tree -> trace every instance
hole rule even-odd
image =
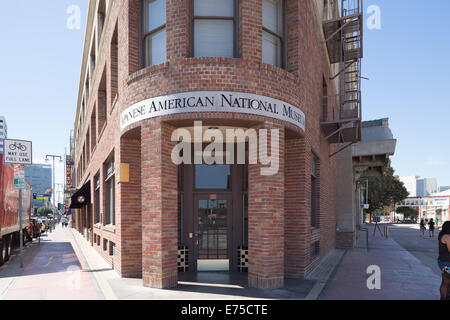
[[[417,209],[412,207],[398,207],[396,211],[397,213],[401,213],[404,215],[404,219],[407,220],[417,220],[419,214]]]
[[[398,176],[394,176],[394,171],[389,161],[389,165],[384,168],[382,177],[369,178],[369,197],[368,201],[370,206],[367,212],[373,214],[382,210],[387,207],[393,207],[397,203],[402,201],[407,198],[409,194],[404,185],[399,179]]]
[[[37,212],[38,216],[47,216],[49,214],[53,214],[53,212],[52,208],[44,206],[40,208],[39,208]]]

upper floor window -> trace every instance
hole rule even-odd
[[[232,58],[237,56],[235,43],[237,23],[236,15],[237,9],[237,0],[193,0],[193,57],[219,57]]]
[[[166,61],[166,0],[144,0],[144,34],[145,66],[149,66],[162,63]]]
[[[263,29],[262,36],[263,40],[262,47],[262,59],[264,63],[271,64],[280,67],[284,67],[284,60],[283,58],[284,52],[283,48],[284,44],[284,0],[263,0]]]

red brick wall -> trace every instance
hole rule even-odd
[[[262,164],[250,165],[248,171],[249,187],[248,193],[249,197],[248,210],[249,218],[248,222],[249,230],[249,267],[248,265],[249,278],[248,276],[249,286],[264,289],[281,288],[284,284],[284,258],[285,214],[284,205],[285,197],[284,156],[279,157],[279,170],[276,175],[266,176],[261,175]],[[255,129],[264,129],[268,130],[268,151],[277,147],[271,144],[271,129],[278,130],[280,141],[278,150],[280,155],[283,155],[285,150],[284,139],[284,127],[268,121]]]
[[[161,125],[161,121],[172,119],[216,119],[219,125],[222,119],[239,119],[264,122],[282,128],[287,140],[282,140],[286,177],[271,177],[280,188],[274,191],[276,195],[286,192],[282,202],[277,198],[259,198],[266,203],[263,211],[253,209],[253,218],[266,213],[278,222],[272,237],[260,241],[253,235],[253,248],[258,248],[249,253],[261,261],[271,252],[272,244],[281,249],[267,266],[255,264],[250,268],[251,283],[263,287],[278,287],[284,270],[286,276],[301,277],[309,273],[321,259],[310,260],[309,253],[310,244],[320,240],[320,258],[335,247],[337,159],[328,157],[337,148],[328,144],[321,132],[319,123],[323,77],[330,78],[330,67],[312,0],[287,0],[287,57],[287,71],[262,63],[261,0],[242,0],[239,9],[239,59],[214,58],[190,58],[190,26],[188,0],[167,0],[167,63],[141,69],[139,29],[139,0],[115,1],[110,11],[92,83],[92,94],[87,103],[87,119],[91,119],[92,112],[104,97],[97,95],[103,70],[107,70],[106,76],[108,103],[105,126],[102,131],[100,122],[95,126],[97,142],[86,169],[79,173],[78,188],[87,179],[92,179],[99,170],[104,181],[102,164],[114,149],[116,165],[129,162],[133,180],[129,185],[116,182],[116,227],[111,229],[101,225],[94,226],[94,232],[102,238],[116,243],[118,252],[113,266],[122,275],[139,275],[138,267],[142,258],[144,284],[158,287],[171,287],[176,281],[176,170],[162,153],[158,159],[153,152],[172,145],[166,139],[171,128]],[[169,116],[133,125],[121,133],[119,126],[120,113],[133,104],[148,98],[174,93],[203,90],[238,91],[262,95],[285,101],[300,108],[306,114],[306,134],[290,124],[262,117],[239,114],[190,114]],[[310,230],[310,155],[312,151],[318,156],[320,163],[320,229]],[[115,82],[112,69],[115,52],[111,45],[116,25],[118,40],[117,59],[118,63],[117,98],[113,102],[111,84]],[[129,130],[141,127],[141,169],[137,163],[138,144],[136,138],[129,144],[128,138],[121,139]],[[76,157],[75,167],[80,168],[81,149],[90,123],[86,120],[81,131]],[[138,212],[141,205],[143,232],[139,233],[139,220],[137,216],[129,218],[130,213]],[[127,194],[129,189],[136,193],[140,184],[141,179],[141,203]],[[100,247],[93,245],[111,264],[112,260],[107,252],[102,251],[102,242]],[[152,163],[158,170],[150,173],[143,169]],[[330,96],[335,93],[332,83],[328,83]],[[82,229],[80,216],[77,220],[78,230]],[[267,179],[257,177],[253,168],[253,179]],[[150,195],[151,188],[156,188],[156,193]],[[153,226],[146,225],[148,221],[156,222]],[[257,201],[250,201],[256,209]],[[167,160],[162,168],[162,157]],[[101,203],[105,202],[101,190]],[[142,249],[138,246],[142,237]],[[133,176],[140,171],[142,176]],[[100,110],[95,113],[98,119]]]
[[[141,158],[142,164],[141,168],[142,234],[142,240],[143,282],[145,286],[160,288],[176,287],[178,274],[177,265],[177,212],[177,169],[170,159],[173,144],[170,140],[173,128],[162,123],[157,120],[144,122],[141,127]]]

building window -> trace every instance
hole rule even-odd
[[[143,39],[145,51],[145,67],[162,63],[166,61],[166,0],[145,0],[144,3],[144,39]]]
[[[284,0],[263,0],[263,28],[262,37],[263,41],[262,46],[262,59],[264,63],[270,64],[281,68],[284,67],[284,61],[283,57],[285,49],[283,51],[284,43]]]
[[[323,77],[323,84],[322,89],[323,87],[322,94],[322,104],[321,117],[321,121],[324,122],[328,121],[328,90],[327,83],[325,77]]]
[[[95,209],[94,216],[94,223],[96,224],[101,222],[100,213],[100,175],[99,173],[95,176],[94,181],[94,207],[95,205],[94,211]]]
[[[310,261],[312,261],[318,257],[319,257],[320,251],[320,243],[318,242],[314,242],[316,243],[311,244],[310,249]]]
[[[318,207],[318,193],[319,195],[318,188],[319,184],[318,181],[319,175],[318,168],[319,162],[317,157],[313,154],[312,153],[311,162],[311,226],[315,228],[319,228]]]
[[[110,241],[109,244],[109,255],[111,256],[115,256],[116,251],[116,247],[115,243],[114,243]]]
[[[104,174],[105,178],[104,183],[105,215],[105,225],[115,225],[115,183],[114,160],[114,155],[112,154],[109,158],[104,165]]]
[[[193,14],[193,57],[219,57],[232,58],[237,56],[235,43],[237,23],[237,9],[238,5],[236,0],[192,0],[193,8],[191,8]]]
[[[100,0],[99,3],[97,16],[98,28],[98,39],[100,40],[104,28],[106,15],[106,5],[105,0]],[[101,45],[97,46],[100,47],[100,46]]]
[[[118,56],[118,24],[116,24],[111,42],[111,53],[110,51],[111,64],[110,68],[111,74],[110,80],[111,102],[111,110],[112,112],[114,102],[118,93],[118,75],[119,71]],[[105,84],[106,82],[106,76],[105,78]],[[105,94],[105,100],[106,98],[106,92]],[[106,100],[105,103],[106,105]]]

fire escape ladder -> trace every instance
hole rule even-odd
[[[322,97],[323,104],[327,104],[326,106],[322,106],[323,114],[321,121],[321,127],[324,134],[329,142],[335,144],[344,144],[349,145],[360,141],[361,137],[361,62],[363,55],[363,16],[362,12],[363,4],[363,0],[340,0],[340,13],[338,17],[328,19],[329,15],[324,16],[323,29],[329,57],[332,65],[338,65],[338,72],[329,79],[333,81],[338,78],[338,93],[335,95],[329,95]],[[324,111],[337,106],[339,111],[332,119],[327,119],[330,112]],[[335,7],[334,16],[336,16],[337,8]]]

